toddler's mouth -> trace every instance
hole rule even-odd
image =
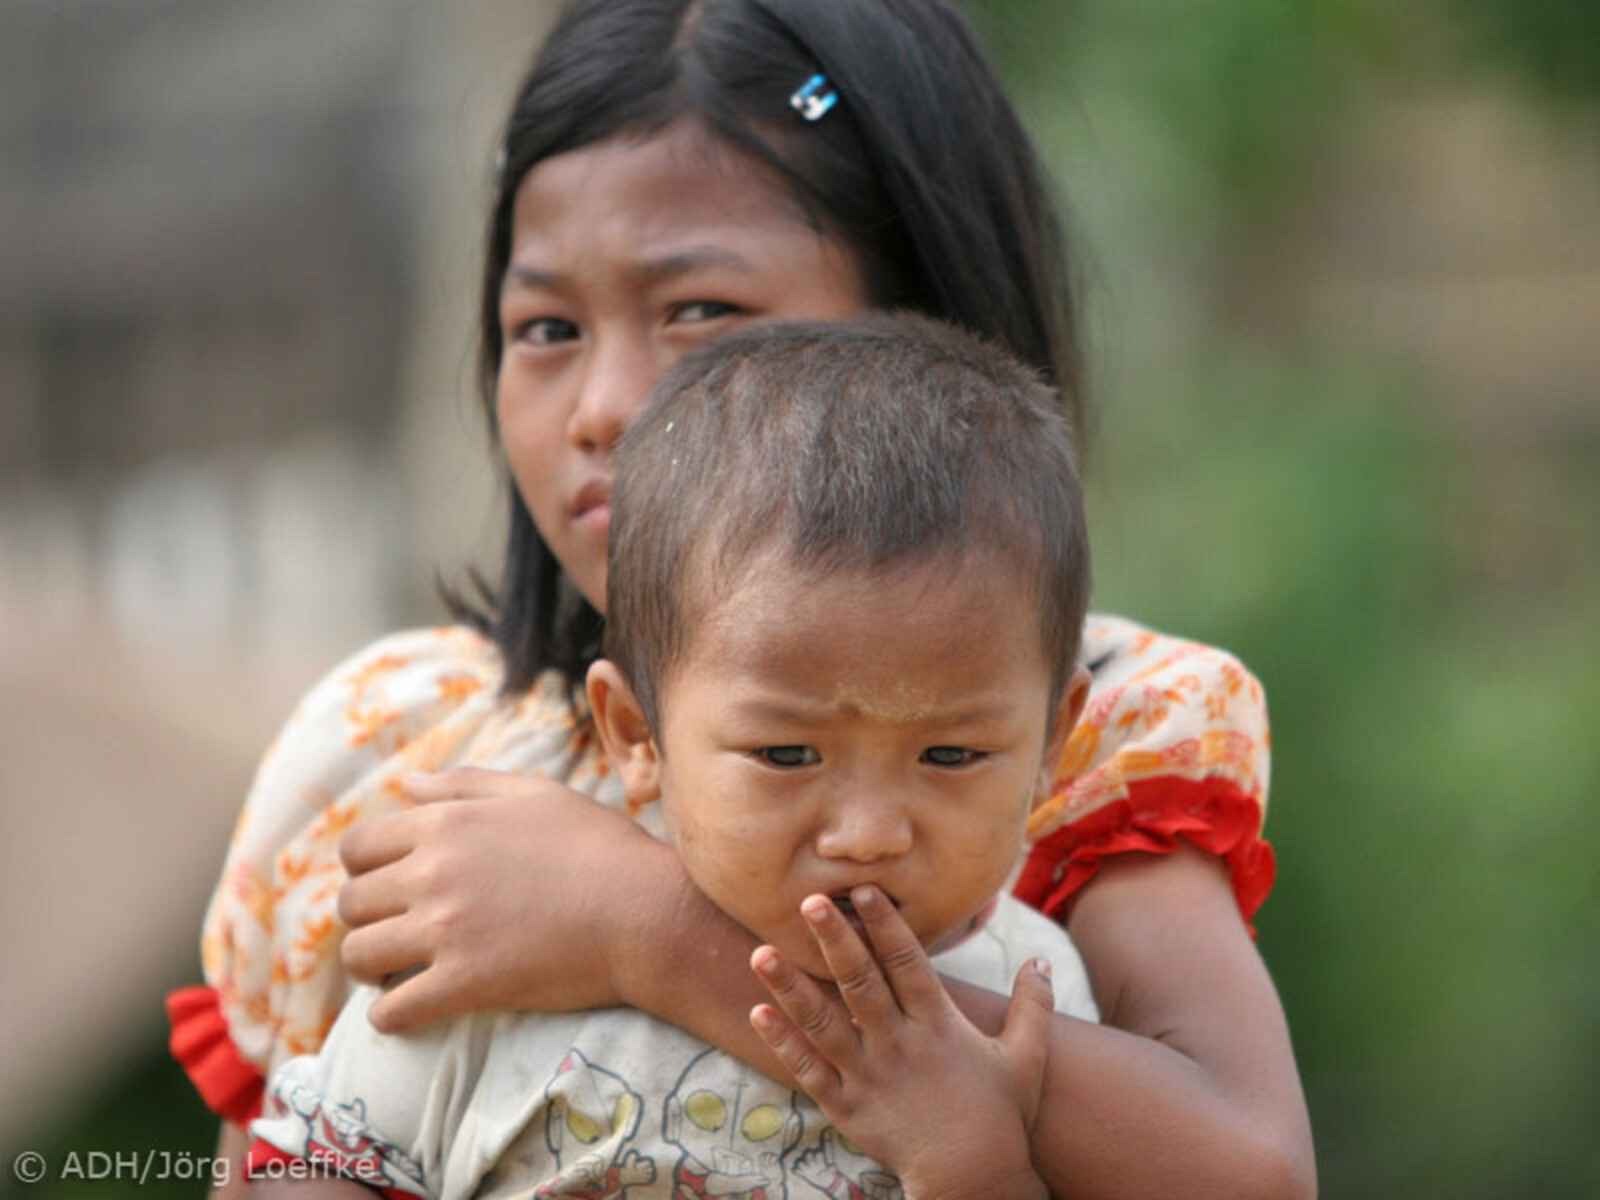
[[[829,899],[862,941],[870,946],[871,942],[867,934],[864,920],[858,911],[851,894],[851,888],[829,894]],[[899,901],[891,895],[879,889],[880,893],[898,910],[901,906]]]

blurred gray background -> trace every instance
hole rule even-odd
[[[1600,7],[1587,0],[993,0],[973,6],[1063,187],[1087,269],[1099,427],[1091,459],[1099,606],[1235,649],[1265,681],[1276,729],[1272,813],[1281,881],[1257,923],[1297,1035],[1327,1196],[1572,1197],[1600,1195],[1600,670]],[[433,581],[494,560],[498,510],[472,378],[475,268],[496,124],[550,14],[539,0],[425,4],[418,0],[0,0],[0,999],[0,1195],[117,1195],[127,1184],[56,1179],[22,1190],[9,1173],[19,1149],[206,1152],[215,1127],[164,1055],[160,995],[197,975],[196,928],[255,759],[305,685],[378,632],[443,619]]]

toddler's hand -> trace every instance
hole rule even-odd
[[[759,947],[750,961],[777,1004],[753,1008],[751,1023],[799,1084],[852,1143],[899,1174],[909,1198],[1045,1195],[1030,1160],[1029,1133],[1038,1106],[1048,1049],[1053,993],[1046,962],[1035,960],[1019,971],[1001,1035],[986,1037],[955,1007],[921,945],[889,900],[877,888],[857,888],[851,898],[872,943],[869,950],[827,896],[808,896],[801,909],[838,986],[835,993],[800,971],[771,946]]]

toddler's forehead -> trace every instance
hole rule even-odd
[[[702,556],[680,593],[683,640],[677,668],[712,659],[725,664],[733,651],[751,676],[779,670],[790,661],[783,648],[817,646],[845,636],[860,613],[888,614],[896,619],[875,623],[871,651],[909,657],[982,650],[1008,638],[1020,619],[1030,631],[1039,629],[1038,577],[1011,556],[987,547],[950,547],[880,566],[808,560],[788,546],[767,542],[735,563],[713,564]],[[861,694],[857,706],[882,715],[915,713],[929,704],[900,679]],[[1042,637],[1025,642],[1048,671],[1049,654]],[[924,615],[932,609],[948,615],[931,635]]]

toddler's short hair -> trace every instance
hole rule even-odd
[[[981,551],[1016,570],[996,586],[1032,586],[1037,593],[1042,649],[1052,669],[1052,708],[1075,662],[1091,583],[1081,489],[1069,432],[1055,393],[1029,369],[995,346],[955,327],[921,317],[876,315],[837,323],[793,321],[733,333],[686,357],[663,379],[618,446],[609,551],[606,653],[626,674],[653,729],[659,730],[659,687],[688,647],[696,618],[734,586],[756,552],[773,545],[805,568],[877,570]]]

